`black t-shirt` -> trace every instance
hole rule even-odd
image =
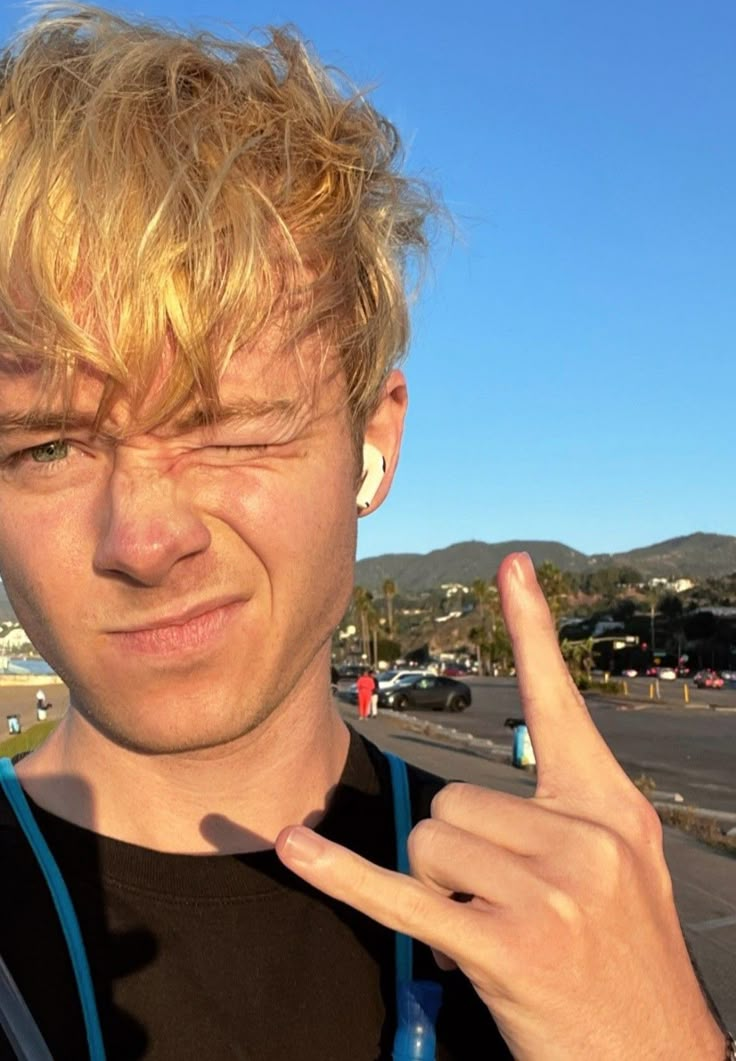
[[[390,1058],[395,1026],[394,935],[368,918],[312,889],[283,867],[272,850],[237,856],[167,854],[106,838],[76,826],[31,804],[34,814],[65,879],[77,913],[93,977],[107,1055],[110,1061],[236,1061],[373,1061]],[[0,950],[57,1061],[83,1061],[88,1056],[80,1007],[68,953],[46,884],[8,805],[0,791]],[[376,747],[353,733],[345,771],[318,831],[379,864],[394,867],[396,857],[389,764]],[[437,1027],[437,1061],[507,1058],[511,1057],[485,1007],[461,973],[441,974],[425,946],[415,944],[415,977],[442,981],[445,995]],[[410,789],[414,819],[425,817],[441,780],[410,767]],[[14,1056],[0,1034],[0,1058]]]

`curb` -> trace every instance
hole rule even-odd
[[[653,708],[665,708],[689,711],[711,711],[715,713],[736,713],[736,707],[711,703],[703,701],[691,701],[687,704],[682,700],[665,699],[645,700],[638,698],[623,698],[621,694],[602,693],[593,691],[582,693],[587,703],[588,698],[604,702],[609,705],[614,705],[617,710],[641,710]]]
[[[440,723],[428,722],[416,716],[386,708],[381,710],[382,716],[390,718],[400,723],[401,727],[410,731],[439,739],[449,744],[471,751],[480,757],[491,759],[506,759],[510,765],[512,749],[511,745],[498,745],[492,740],[488,738],[478,738],[472,734],[449,727]]]

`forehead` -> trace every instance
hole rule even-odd
[[[0,357],[0,425],[20,423],[24,418],[30,423],[63,423],[78,419],[123,436],[142,430],[184,431],[232,417],[293,419],[306,420],[344,406],[344,382],[337,357],[321,350],[315,342],[304,341],[297,350],[284,350],[267,335],[263,341],[236,352],[220,374],[215,402],[193,393],[166,416],[160,416],[158,410],[165,406],[171,373],[176,371],[175,357],[165,355],[150,389],[135,400],[122,388],[113,388],[113,398],[106,401],[111,384],[109,378],[83,364],[76,366],[72,376],[60,379],[50,386],[44,376],[44,366],[35,361]]]

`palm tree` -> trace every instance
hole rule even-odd
[[[480,616],[482,625],[485,626],[485,612],[486,606],[489,600],[489,585],[484,579],[477,579],[472,582],[471,588]]]
[[[661,588],[655,586],[649,586],[646,591],[645,597],[649,607],[650,623],[650,648],[653,660],[656,654],[655,635],[655,621],[662,594]]]
[[[591,637],[584,640],[572,641],[564,638],[560,646],[561,653],[576,684],[581,687],[584,676],[588,686],[590,683],[592,670],[595,664],[594,657],[594,639]]]
[[[378,662],[378,638],[380,626],[380,619],[379,614],[369,594],[367,606],[365,609],[365,617],[369,638],[369,657],[373,665],[376,666]]]
[[[536,571],[538,581],[546,599],[556,625],[563,608],[567,603],[569,595],[569,584],[567,578],[559,568],[549,561],[544,561]]]
[[[383,581],[383,593],[386,603],[387,631],[389,635],[393,635],[393,599],[396,595],[397,589],[396,585],[393,579],[388,578]]]
[[[489,647],[487,641],[487,634],[483,626],[471,628],[468,635],[469,639],[476,649],[476,657],[478,665],[478,673],[481,674],[485,673],[485,661],[484,657]]]
[[[357,620],[357,624],[360,630],[360,637],[363,656],[368,657],[370,653],[370,638],[368,618],[369,613],[372,608],[372,595],[363,586],[355,585],[353,592],[353,603],[355,608]]]

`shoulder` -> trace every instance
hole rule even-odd
[[[406,764],[412,810],[412,819],[416,821],[430,816],[432,799],[448,782],[443,778],[408,762]],[[369,759],[377,777],[382,790],[391,791],[391,775],[388,760],[384,752],[361,734],[356,737],[361,743],[363,752]]]

